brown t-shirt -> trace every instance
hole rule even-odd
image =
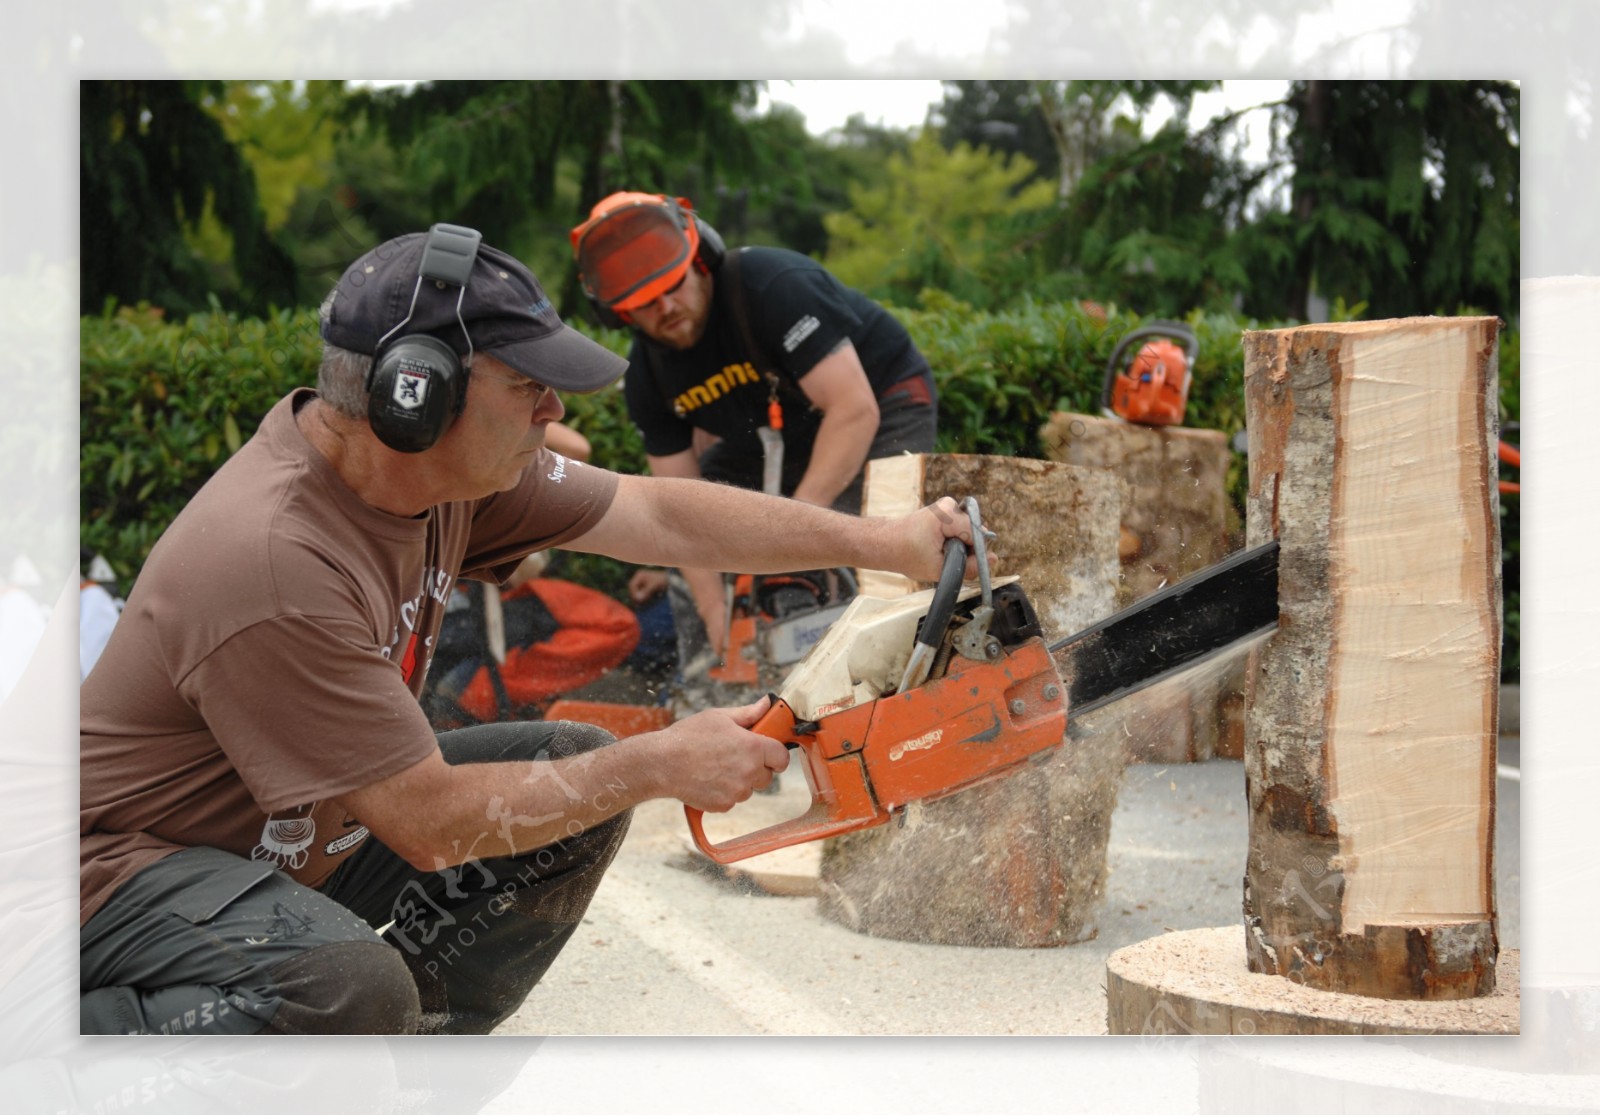
[[[153,548],[100,661],[80,690],[80,916],[85,921],[134,871],[192,845],[220,848],[283,870],[305,885],[319,886],[368,833],[330,799],[399,772],[437,750],[437,741],[418,703],[435,637],[457,576],[502,581],[525,555],[578,537],[599,521],[616,492],[617,476],[546,451],[526,469],[518,488],[483,499],[438,505],[417,519],[390,515],[363,502],[300,433],[293,412],[315,394],[301,389],[275,405],[253,438],[200,490]]]

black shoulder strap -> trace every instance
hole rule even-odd
[[[728,252],[718,270],[718,279],[727,283],[729,306],[739,330],[740,336],[759,373],[777,380],[783,385],[804,397],[795,379],[768,357],[765,350],[756,339],[750,326],[744,288],[740,275],[740,261],[745,249],[739,248]]]

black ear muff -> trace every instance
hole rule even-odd
[[[399,338],[376,355],[367,383],[369,424],[376,435],[388,447],[404,453],[419,453],[435,445],[465,404],[467,374],[458,356],[451,347],[431,335],[419,334]]]
[[[593,308],[600,323],[603,327],[614,330],[628,328],[629,324],[627,320],[617,312],[611,309],[588,293],[586,289],[585,293],[590,304]]]
[[[369,423],[375,435],[387,446],[399,452],[418,453],[433,447],[464,407],[473,345],[462,316],[462,305],[481,241],[479,231],[439,222],[430,229],[425,242],[407,316],[379,339],[367,382]],[[429,333],[404,334],[400,331],[411,321],[425,280],[432,280],[437,286],[458,288],[455,300],[456,319],[468,343],[468,359],[464,364],[453,348]]]
[[[716,271],[721,265],[726,255],[726,248],[720,234],[696,214],[693,219],[699,238],[699,246],[697,258],[708,271]]]

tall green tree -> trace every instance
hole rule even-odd
[[[144,299],[177,314],[205,307],[208,293],[220,291],[226,302],[253,313],[296,303],[297,289],[293,263],[268,232],[252,169],[203,102],[224,95],[224,82],[84,81],[80,87],[80,192],[81,296],[86,309],[95,310],[109,299],[130,302]],[[212,273],[191,243],[210,212],[231,242],[231,279]]]
[[[963,142],[974,148],[984,147],[1004,155],[1024,155],[1035,165],[1037,175],[1047,175],[1056,166],[1057,148],[1040,108],[1036,82],[1021,80],[961,80],[942,82],[942,100],[934,107],[933,120],[942,143],[949,149]]]
[[[1054,186],[1045,180],[1023,185],[1034,174],[1034,164],[1024,156],[1007,157],[962,143],[947,152],[931,130],[924,130],[904,156],[890,156],[882,183],[850,189],[851,210],[823,218],[831,239],[826,263],[844,282],[903,306],[914,305],[923,288],[939,288],[971,302],[986,303],[993,299],[993,288],[1011,258],[1019,220],[1053,207]]]
[[[1455,312],[1463,306],[1512,315],[1518,307],[1520,90],[1512,83],[1496,81],[1408,81],[1356,82],[1296,81],[1280,110],[1285,139],[1277,156],[1293,166],[1292,194],[1287,211],[1254,232],[1285,239],[1294,248],[1291,258],[1261,250],[1256,258],[1277,261],[1276,273],[1289,294],[1288,314],[1306,317],[1314,296],[1366,302],[1373,317]]]
[[[1251,291],[1255,280],[1236,240],[1250,196],[1267,171],[1250,171],[1228,152],[1216,128],[1190,133],[1176,119],[1150,138],[1091,164],[1065,205],[1062,222],[1043,244],[1058,268],[1079,275],[1085,295],[1148,315],[1179,318],[1194,309],[1234,310],[1241,292]]]
[[[434,220],[450,219],[477,227],[491,240],[526,258],[542,276],[567,275],[566,283],[553,283],[565,312],[578,305],[565,234],[600,196],[627,187],[688,195],[702,206],[715,197],[718,186],[755,175],[760,160],[743,117],[754,105],[760,83],[748,81],[604,81],[449,81],[380,90],[364,95],[358,107],[406,157],[408,171],[423,192]]]

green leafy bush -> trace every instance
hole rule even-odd
[[[267,319],[239,318],[216,309],[178,323],[165,322],[161,312],[141,305],[80,320],[80,512],[82,545],[106,555],[120,575],[131,583],[160,533],[213,472],[251,435],[270,406],[293,386],[313,384],[321,348],[314,311],[280,312]]]
[[[81,514],[83,543],[107,556],[130,585],[157,537],[212,472],[251,435],[268,409],[292,387],[314,383],[320,348],[314,311],[283,312],[266,319],[241,319],[216,310],[177,324],[146,308],[125,308],[81,320]],[[1039,430],[1053,412],[1099,413],[1107,361],[1120,338],[1145,323],[1132,313],[1076,302],[1027,302],[1003,312],[980,312],[939,292],[928,291],[917,309],[895,310],[934,368],[940,399],[940,452],[1040,457]],[[1196,313],[1186,319],[1200,343],[1185,425],[1220,430],[1231,438],[1245,428],[1242,331],[1280,326]],[[624,472],[642,472],[646,459],[617,387],[592,395],[563,395],[568,421],[590,439],[595,464]],[[610,559],[564,553],[562,574],[619,595],[629,571]],[[1501,424],[1518,420],[1519,336],[1507,330],[1500,338]],[[1505,658],[1507,677],[1515,677],[1518,655],[1519,596],[1514,579],[1507,578]],[[1508,562],[1515,562],[1519,550],[1518,498],[1502,500],[1502,540]],[[1246,459],[1234,454],[1227,487],[1234,511],[1242,515],[1247,482]],[[599,331],[596,340],[625,355],[630,340],[624,331]]]

